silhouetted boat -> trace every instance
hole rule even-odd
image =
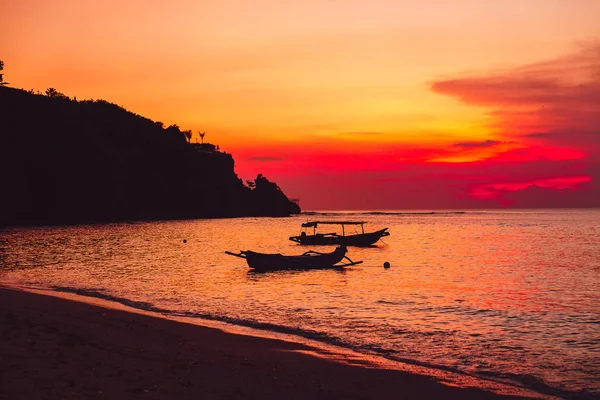
[[[335,250],[329,253],[322,253],[314,251],[309,251],[299,255],[293,256],[289,256],[278,254],[272,254],[260,253],[248,250],[237,253],[227,251],[224,253],[234,256],[246,259],[250,268],[259,271],[290,270],[304,270],[334,268],[341,268],[362,263],[362,261],[355,262],[345,255],[347,251],[346,246],[338,246]],[[342,263],[343,259],[347,262]]]
[[[319,245],[342,244],[349,246],[358,246],[363,247],[372,245],[377,242],[380,238],[390,235],[388,228],[384,228],[375,232],[365,233],[363,225],[367,222],[345,221],[315,221],[302,224],[303,229],[313,227],[313,234],[309,235],[304,231],[298,236],[293,236],[288,239],[303,245]],[[316,229],[319,224],[324,225],[342,225],[342,234],[334,233],[316,233]],[[345,236],[345,225],[360,225],[362,232]]]

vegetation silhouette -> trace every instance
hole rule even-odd
[[[183,131],[183,133],[188,143],[190,143],[191,142],[192,132],[191,130],[187,130]]]
[[[218,147],[206,143],[199,149],[188,143],[192,131],[183,131],[175,124],[165,128],[162,122],[150,120],[104,100],[74,100],[52,88],[47,89],[46,95],[0,86],[0,167],[3,172],[0,201],[0,226],[87,223],[118,221],[252,216],[285,216],[300,212],[300,208],[288,199],[277,185],[258,174],[253,187],[246,186],[234,171],[234,160],[231,154],[218,151]]]
[[[0,73],[0,86],[3,86],[8,84],[8,82],[5,82],[3,78],[3,73]],[[4,69],[4,63],[1,59],[0,61],[0,71],[3,71]]]
[[[68,96],[58,91],[54,88],[48,88],[45,92],[46,96],[51,97],[64,99],[69,100]]]

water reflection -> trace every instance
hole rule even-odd
[[[307,270],[302,268],[294,269],[289,269],[273,271],[264,271],[251,269],[247,271],[247,276],[249,280],[262,279],[267,279],[273,277],[278,279],[284,277],[293,277],[298,274],[306,274],[313,275],[317,273],[321,274],[326,273],[330,273],[342,274],[342,275],[346,273],[346,268],[342,267],[336,267],[334,268],[327,268],[315,269]],[[313,278],[319,279],[319,276],[313,276]]]

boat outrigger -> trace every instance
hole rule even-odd
[[[313,233],[309,235],[305,230],[298,236],[293,236],[288,239],[303,245],[319,245],[342,244],[349,246],[358,246],[363,247],[370,246],[377,242],[380,238],[391,235],[386,228],[373,232],[365,233],[363,225],[367,222],[347,221],[313,221],[301,224],[303,228],[313,228]],[[342,234],[334,233],[316,233],[317,225],[341,225],[342,229]],[[363,233],[345,235],[345,225],[360,225]]]
[[[333,251],[329,253],[322,253],[314,251],[308,251],[300,255],[293,256],[289,256],[278,254],[272,254],[260,253],[248,250],[237,253],[227,251],[224,253],[237,257],[246,259],[250,268],[256,271],[296,270],[329,269],[341,268],[354,265],[361,264],[363,261],[352,261],[346,254],[347,250],[345,246],[341,245]],[[340,263],[345,259],[346,263]]]

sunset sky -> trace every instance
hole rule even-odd
[[[0,57],[5,63],[4,78],[13,87],[43,91],[50,86],[76,99],[105,99],[151,119],[206,133],[206,140],[235,156],[237,175],[248,180],[260,173],[279,184],[288,196],[300,198],[302,210],[363,209],[451,209],[509,207],[600,207],[600,0],[409,0],[297,0],[169,0],[4,0],[0,11]]]

